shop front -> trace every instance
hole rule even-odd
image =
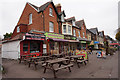
[[[44,34],[46,37],[46,39],[47,43],[46,41],[47,49],[47,53],[56,54],[58,54],[64,52],[64,49],[66,49],[66,47],[64,47],[66,41],[67,43],[67,40],[64,40],[64,35],[52,33],[47,32]]]
[[[23,37],[23,41],[20,42],[20,55],[31,54],[36,54],[37,56],[42,55],[43,51],[43,44],[45,40],[45,36],[41,34],[36,34],[26,33]]]

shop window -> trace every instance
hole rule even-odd
[[[40,42],[31,41],[30,44],[30,53],[33,53],[40,52]]]
[[[28,51],[28,44],[27,43],[23,43],[23,51]]]
[[[81,45],[79,44],[77,44],[77,49],[80,50],[81,49]]]
[[[50,42],[50,50],[54,50],[54,42]]]

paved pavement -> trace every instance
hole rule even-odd
[[[97,58],[95,52],[94,53],[94,54],[89,55],[89,62],[86,66],[83,64],[82,63],[80,68],[78,68],[76,64],[75,64],[73,68],[71,68],[72,72],[70,73],[67,69],[63,69],[57,72],[57,74],[56,74],[58,78],[118,78],[118,55],[117,51],[113,56],[107,56],[107,58],[105,59]],[[44,77],[47,78],[53,78],[53,72],[49,70],[48,69],[44,75],[43,70],[44,68],[39,65],[38,68],[40,69],[34,70],[34,66],[31,66],[29,69],[27,64],[26,66],[24,63],[18,64],[18,61],[16,60],[7,60],[3,59],[3,61],[2,61],[5,68],[7,72],[7,73],[3,75],[3,78],[40,78]]]

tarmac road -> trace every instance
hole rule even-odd
[[[83,64],[82,63],[80,68],[78,68],[76,64],[75,64],[73,68],[71,68],[72,72],[71,73],[66,69],[61,70],[56,73],[58,74],[56,74],[58,78],[118,78],[118,53],[117,51],[114,55],[110,56],[106,56],[108,57],[105,59],[97,58],[95,52],[93,53],[95,54],[90,54],[89,57],[89,62],[86,66]],[[24,63],[19,64],[17,60],[9,60],[3,59],[3,64],[7,71],[7,73],[3,75],[3,78],[43,78],[41,77],[49,78],[53,78],[53,72],[49,70],[48,69],[44,75],[43,70],[44,68],[39,65],[37,70],[34,70],[34,66],[31,66],[29,69],[27,64],[26,66]]]

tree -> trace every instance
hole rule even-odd
[[[120,40],[120,31],[118,32],[117,33],[115,37],[119,42]]]
[[[8,33],[7,33],[3,35],[5,40],[6,39],[7,39],[11,37],[12,36],[12,32]]]

